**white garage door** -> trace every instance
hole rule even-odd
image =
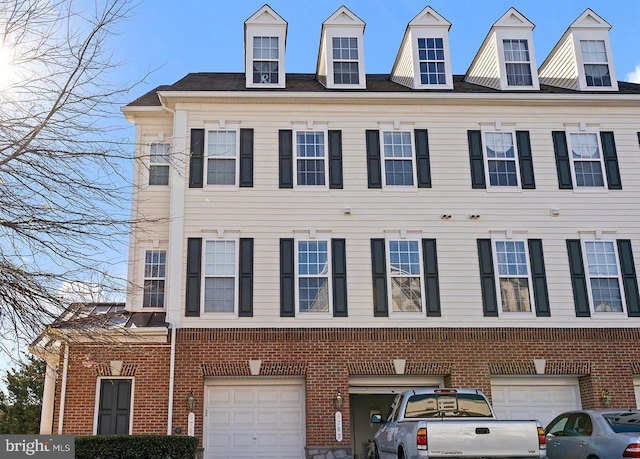
[[[501,419],[538,419],[544,427],[561,412],[581,408],[577,378],[524,377],[526,378],[493,378],[491,382],[492,399],[496,416]]]
[[[205,459],[254,459],[258,457],[265,459],[299,459],[303,457],[304,443],[304,395],[303,384],[289,380],[280,382],[272,381],[256,384],[249,380],[242,380],[233,382],[213,383],[206,385],[205,440]]]

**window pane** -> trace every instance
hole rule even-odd
[[[215,157],[236,158],[236,131],[208,131],[208,146],[207,153],[208,157]]]
[[[150,164],[169,164],[169,156],[170,144],[162,144],[154,143],[150,145]]]
[[[159,165],[150,165],[149,170],[149,185],[168,185],[169,181],[169,166]]]
[[[582,187],[604,187],[604,181],[601,164],[600,162],[586,161],[576,161],[574,165],[576,177],[576,185]]]
[[[599,146],[596,134],[592,133],[570,133],[572,156],[575,159],[599,159],[600,157]]]
[[[389,241],[389,252],[391,275],[420,275],[420,258],[418,241]]]
[[[205,288],[204,311],[207,312],[234,312],[234,305],[235,293],[234,285],[235,283],[233,278],[228,278],[219,277],[215,278],[205,278]]]
[[[253,83],[278,83],[278,62],[264,61],[254,61],[253,66]]]
[[[587,257],[588,272],[590,276],[618,276],[618,269],[614,245],[612,241],[585,241],[585,249]]]
[[[491,160],[488,161],[489,177],[491,186],[518,186],[517,173],[515,161],[505,161]]]
[[[207,174],[207,184],[214,185],[235,185],[235,181],[236,163],[235,159],[208,159]]]
[[[327,241],[300,241],[298,244],[298,274],[321,275],[327,275],[328,271],[328,245]]]
[[[164,294],[166,266],[166,251],[155,250],[145,251],[144,279],[143,292],[143,307],[164,307]]]
[[[299,278],[299,303],[300,312],[329,312],[328,279],[329,278],[323,277],[321,278]]]
[[[207,241],[205,251],[205,275],[210,276],[225,275],[232,276],[236,274],[235,265],[235,241]]]
[[[515,150],[513,144],[513,138],[511,133],[493,132],[487,132],[485,136],[487,155],[488,158],[515,158]]]
[[[584,64],[585,71],[585,75],[587,86],[602,87],[611,86],[611,80],[609,70],[609,66],[605,64]]]
[[[499,282],[500,282],[502,309],[505,312],[531,312],[528,278],[517,278],[501,277]]]
[[[391,279],[392,293],[392,307],[394,312],[421,312],[422,308],[420,277],[394,277]]]
[[[357,62],[334,62],[334,84],[359,84],[359,70]]]
[[[411,137],[411,132],[406,131],[398,132],[395,131],[391,132],[383,132],[384,152],[385,158],[412,158]]]
[[[145,280],[144,284],[143,303],[143,307],[164,307],[164,294],[165,280]]]
[[[507,82],[508,86],[529,86],[533,85],[532,80],[531,68],[529,64],[521,64],[508,63],[506,64]]]
[[[591,286],[595,312],[623,312],[621,293],[618,278],[608,278],[604,279],[600,278],[591,278]]]
[[[385,184],[388,186],[411,186],[414,184],[413,177],[413,166],[411,160],[385,160]]]
[[[325,155],[324,132],[318,131],[309,131],[305,132],[296,132],[296,152],[297,160],[296,164],[297,170],[297,185],[306,185],[325,186]]]
[[[604,40],[580,40],[583,63],[608,63],[605,44]]]
[[[506,39],[508,40],[503,40],[503,44],[505,59],[506,62],[530,62],[528,47],[528,41],[524,39]]]
[[[444,50],[442,38],[418,38],[418,49],[421,84],[446,84],[446,77],[444,61]]]

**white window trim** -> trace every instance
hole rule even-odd
[[[453,89],[453,81],[449,48],[448,32],[444,30],[431,29],[431,30],[418,33],[413,32],[411,37],[413,48],[414,86],[419,89]],[[445,75],[445,84],[423,84],[421,78],[419,52],[418,39],[432,39],[438,38],[443,40]]]
[[[167,245],[165,244],[159,245],[156,247],[149,245],[141,246],[142,257],[141,262],[141,270],[140,274],[141,282],[141,292],[139,304],[140,306],[138,310],[148,312],[162,311],[166,310],[168,282],[167,278],[169,269],[169,259]],[[146,260],[146,253],[149,251],[165,251],[165,274],[164,278],[165,283],[164,292],[164,303],[163,307],[144,307],[144,287],[146,278],[145,274]],[[162,278],[150,278],[148,279],[158,280]]]
[[[622,278],[622,274],[618,249],[617,241],[614,234],[604,234],[599,230],[594,232],[580,233],[580,239],[583,262],[590,310],[592,318],[617,318],[624,319],[628,318],[627,313],[626,300]],[[620,291],[622,306],[622,312],[615,312],[595,311],[595,307],[591,285],[591,277],[589,271],[586,246],[586,242],[611,242],[613,246],[616,259],[616,265],[618,273],[618,286]],[[615,278],[612,276],[592,276],[599,278]]]
[[[530,256],[528,243],[528,239],[523,235],[515,235],[510,231],[491,233],[492,255],[495,275],[494,279],[498,303],[498,314],[500,318],[513,318],[517,319],[528,318],[536,318],[536,307],[533,292],[534,287],[532,278]],[[502,294],[500,283],[500,276],[498,266],[496,243],[500,241],[520,242],[524,243],[527,266],[527,276],[529,288],[529,297],[530,311],[503,311]]]
[[[386,274],[387,290],[387,299],[389,307],[389,318],[401,319],[414,318],[426,318],[426,291],[424,275],[424,254],[420,236],[404,234],[406,232],[402,231],[398,234],[391,233],[386,234],[385,241]],[[412,312],[393,311],[393,300],[391,267],[390,248],[390,241],[417,242],[418,246],[419,260],[420,265],[419,270],[420,287],[421,303],[421,310]]]
[[[202,264],[200,302],[202,306],[201,310],[203,316],[211,318],[238,318],[239,298],[239,237],[220,237],[208,235],[203,235],[202,246]],[[234,242],[235,251],[234,256],[234,271],[233,275],[234,281],[234,312],[227,312],[205,311],[205,300],[206,278],[210,277],[214,278],[219,277],[231,277],[229,276],[206,276],[206,248],[207,242]]]
[[[295,299],[296,317],[302,317],[306,319],[312,318],[325,319],[333,316],[333,284],[332,261],[332,250],[331,239],[328,234],[315,234],[313,230],[306,235],[302,234],[294,238],[294,248],[295,290]],[[299,272],[299,242],[308,242],[306,241],[321,242],[327,242],[327,276],[328,311],[321,311],[317,312],[309,311],[300,311],[300,305],[299,282],[300,277]],[[308,277],[318,278],[322,276],[303,276]]]
[[[245,58],[246,88],[282,88],[286,87],[285,56],[286,24],[263,25],[253,24],[246,24],[247,31],[246,35],[245,52],[246,56]],[[254,37],[274,37],[278,38],[278,83],[253,83],[253,64],[254,60],[253,43]]]
[[[598,128],[586,127],[582,128],[578,127],[568,127],[566,130],[567,146],[572,177],[573,185],[573,192],[583,193],[585,192],[589,193],[598,192],[596,193],[608,192],[609,188],[604,160],[604,154],[600,135],[600,131]],[[594,134],[598,143],[599,152],[600,154],[600,162],[604,186],[578,186],[576,177],[574,160],[572,151],[571,134]],[[585,162],[596,162],[594,161],[589,161],[585,160]]]
[[[366,89],[366,76],[364,66],[364,56],[363,35],[362,31],[356,28],[327,28],[325,39],[325,49],[327,65],[327,86],[331,88],[342,89],[340,88],[349,89],[357,88]],[[346,62],[357,62],[358,66],[359,82],[356,84],[351,84],[335,83],[334,78],[333,38],[355,38],[357,41],[358,57],[357,61],[343,61]],[[343,62],[341,59],[339,62]]]
[[[608,32],[580,31],[575,31],[572,33],[573,39],[574,52],[578,73],[578,89],[584,91],[618,91],[618,83],[612,58],[613,54],[611,48]],[[607,54],[607,63],[609,67],[609,73],[611,81],[611,86],[588,86],[586,80],[586,75],[582,53],[581,40],[597,40],[604,41],[605,46],[605,50]]]
[[[148,187],[152,188],[159,187],[165,187],[170,186],[171,182],[171,165],[172,147],[171,142],[157,140],[159,141],[155,141],[149,142],[147,147],[148,151],[148,175],[146,183]],[[151,184],[149,183],[151,175],[151,166],[156,166],[167,167],[168,171],[168,184]],[[168,163],[156,163],[152,162],[151,157],[152,156],[151,149],[152,145],[168,145]]]
[[[93,435],[97,435],[97,428],[100,397],[100,386],[102,380],[114,380],[118,379],[127,380],[131,380],[130,408],[129,409],[129,435],[132,435],[133,430],[134,410],[135,379],[133,376],[99,376],[96,381],[96,385],[94,407]]]
[[[522,190],[522,182],[521,177],[519,153],[517,145],[517,141],[515,128],[510,126],[506,126],[500,123],[496,123],[495,125],[481,127],[484,169],[485,175],[486,190],[492,192],[517,192]],[[509,186],[491,185],[490,178],[488,150],[487,151],[488,146],[486,138],[486,133],[510,133],[512,138],[514,151],[514,160],[516,173],[517,185],[515,186]],[[497,158],[490,161],[510,160],[511,159]]]
[[[528,30],[507,29],[496,31],[495,37],[497,49],[497,56],[500,68],[500,89],[513,91],[524,90],[540,90],[537,66],[535,65],[536,61],[532,31]],[[529,63],[532,80],[532,85],[528,86],[516,86],[508,84],[503,40],[527,40],[529,52]]]
[[[239,189],[240,161],[240,124],[229,124],[222,122],[214,125],[209,124],[205,125],[204,156],[203,179],[203,183],[204,189],[213,190],[235,190]],[[207,182],[209,163],[208,164],[209,135],[209,131],[220,131],[235,132],[235,177],[235,183],[232,185],[208,184]]]
[[[417,167],[417,163],[415,145],[415,134],[413,126],[403,125],[394,125],[380,124],[379,129],[381,163],[381,172],[382,176],[383,190],[394,191],[412,191],[417,190],[418,186]],[[386,180],[386,160],[384,148],[384,132],[410,132],[411,150],[412,154],[411,158],[413,179],[413,185],[387,185]]]
[[[311,127],[293,126],[293,171],[294,189],[299,190],[312,191],[310,190],[321,191],[329,190],[329,174],[328,129],[326,125],[321,126],[311,124]],[[325,185],[302,185],[298,183],[298,154],[297,133],[300,132],[322,132],[324,141],[324,171]]]

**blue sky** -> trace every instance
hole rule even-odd
[[[639,72],[635,77],[640,83],[640,0],[343,0],[271,0],[268,4],[289,23],[286,47],[286,72],[314,73],[315,69],[322,22],[343,4],[366,23],[364,40],[366,73],[389,73],[394,61],[407,24],[426,6],[430,6],[452,23],[450,40],[453,74],[464,74],[492,25],[512,6],[536,25],[533,34],[538,67],[568,27],[586,8],[590,8],[613,26],[610,33],[617,79],[629,81],[631,72]],[[121,33],[112,42],[116,59],[125,62],[117,73],[130,82],[157,68],[146,80],[146,84],[139,86],[133,91],[131,100],[160,84],[171,84],[190,72],[244,72],[244,21],[265,4],[264,0],[152,0],[143,0],[130,19],[120,25]]]

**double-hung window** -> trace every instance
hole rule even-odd
[[[278,64],[279,60],[279,48],[278,37],[261,37],[253,37],[253,83],[271,84],[277,84],[279,72]]]
[[[484,141],[486,171],[488,182],[491,187],[520,187],[519,168],[516,145],[514,141],[514,133],[507,131],[483,131]]]
[[[209,130],[207,133],[206,156],[206,185],[233,186],[238,184],[238,169],[239,167],[238,130]]]
[[[570,155],[571,161],[572,171],[575,178],[575,182],[578,187],[606,187],[602,153],[599,136],[596,133],[574,132],[569,134]]]
[[[533,86],[530,55],[529,51],[528,40],[524,39],[504,39],[503,44],[507,81],[508,86]]]
[[[333,72],[334,84],[359,84],[359,68],[358,39],[355,37],[332,37]]]
[[[443,38],[418,38],[418,54],[420,73],[420,78],[421,84],[428,85],[446,85],[445,57],[444,42]]]
[[[623,296],[623,290],[621,284],[622,280],[620,270],[616,245],[614,241],[596,240],[584,240],[583,244],[588,290],[593,313],[619,312],[623,312],[625,302]]]
[[[298,307],[300,313],[327,313],[331,311],[331,266],[329,240],[297,240],[296,245],[296,262]]]
[[[384,182],[385,186],[414,186],[416,173],[412,140],[412,131],[381,131],[382,137]]]
[[[160,308],[164,307],[165,289],[166,263],[166,251],[162,250],[147,250],[145,253],[144,276],[143,307],[149,307]]]
[[[237,244],[235,240],[206,240],[204,244],[204,312],[221,313],[236,313],[237,271]]]
[[[499,294],[502,313],[521,312],[532,312],[532,294],[530,286],[532,285],[526,240],[493,240],[495,266],[497,290]]]
[[[150,143],[149,164],[149,185],[169,185],[169,180],[170,148],[170,144],[166,143]]]
[[[296,186],[305,186],[326,187],[328,171],[327,150],[324,131],[296,131],[295,147],[296,157],[295,163],[296,175]]]
[[[586,83],[587,87],[611,87],[611,82],[610,69],[604,40],[580,40],[581,54],[584,68]]]
[[[419,312],[424,311],[423,285],[424,283],[420,244],[419,240],[387,240],[387,255],[389,279],[389,292],[391,308],[391,313]]]

